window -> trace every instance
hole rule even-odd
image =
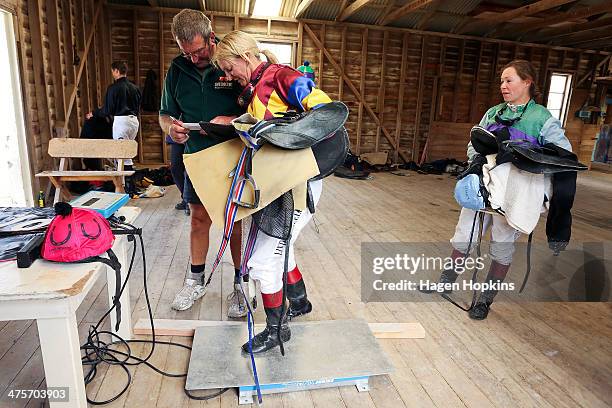
[[[15,38],[13,26],[13,18],[11,14],[0,10],[0,69],[0,87],[3,91],[0,101],[0,160],[0,206],[33,206],[33,197],[25,138],[25,132],[22,105],[22,100]]]
[[[560,120],[564,126],[567,113],[571,91],[570,84],[571,86],[572,75],[560,73],[553,73],[551,78],[547,106],[548,110],[552,113],[552,115]]]
[[[253,11],[253,16],[279,16],[282,3],[282,0],[261,0],[257,1],[255,0],[250,1],[256,1]],[[248,13],[249,1],[245,1],[245,14]]]
[[[272,52],[278,59],[280,64],[291,65],[292,63],[292,45],[285,43],[262,42],[258,42],[258,46],[260,50],[268,50]]]

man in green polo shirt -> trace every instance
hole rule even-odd
[[[241,90],[237,83],[225,80],[223,72],[215,68],[209,61],[216,48],[215,34],[212,29],[210,20],[200,11],[186,9],[174,16],[172,24],[172,33],[182,54],[173,60],[165,78],[159,114],[159,122],[162,129],[174,142],[185,144],[185,154],[195,153],[226,140],[200,131],[189,131],[182,124],[203,121],[226,123],[243,112],[236,102]],[[195,191],[189,178],[186,173],[183,198],[189,205],[191,212],[191,232],[190,240],[191,262],[190,270],[180,291],[176,295],[171,307],[177,310],[186,310],[192,307],[195,301],[205,294],[204,276],[205,262],[209,244],[209,234],[211,219]],[[230,299],[228,317],[240,317],[246,315],[246,307],[239,292],[239,272],[241,257],[241,223],[236,223],[230,241],[231,254],[235,269],[235,281],[234,292]]]

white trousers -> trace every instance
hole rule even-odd
[[[253,252],[247,264],[249,270],[250,278],[260,281],[261,289],[261,293],[270,294],[276,293],[282,289],[282,278],[283,274],[286,245],[286,241],[271,237],[259,230]],[[302,210],[294,210],[292,234],[289,246],[289,255],[288,272],[296,267],[294,248],[294,244],[300,233],[313,216],[308,209]],[[310,187],[315,205],[316,206],[320,198],[322,190],[322,180],[318,180],[310,183]]]
[[[139,122],[136,116],[130,115],[128,116],[115,116],[113,122],[113,139],[117,140],[122,139],[131,140],[135,140],[138,134]],[[125,165],[132,165],[133,163],[132,159],[126,159],[124,162]]]
[[[515,248],[514,243],[521,233],[509,225],[503,215],[484,214],[483,236],[490,227],[491,231],[490,254],[491,258],[501,264],[506,265],[511,264]],[[450,241],[453,247],[460,252],[466,254],[470,239],[470,235],[476,212],[470,209],[462,208],[455,232]],[[471,249],[475,248],[478,241],[479,223],[481,218],[477,217],[475,223]]]

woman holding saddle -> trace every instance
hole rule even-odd
[[[286,65],[278,64],[275,56],[267,50],[259,50],[256,40],[248,34],[240,31],[233,31],[228,34],[218,43],[213,62],[226,73],[227,79],[237,81],[244,89],[238,100],[253,117],[259,120],[268,120],[289,111],[305,112],[332,101],[322,90],[316,88],[314,82],[298,71]],[[291,335],[287,320],[310,312],[313,308],[307,297],[304,281],[296,263],[294,253],[294,243],[300,232],[312,218],[311,212],[307,208],[303,211],[294,210],[291,237],[288,247],[289,255],[286,294],[289,301],[288,310],[284,316],[283,276],[286,242],[258,231],[253,252],[247,264],[251,278],[260,281],[263,302],[266,315],[266,328],[254,337],[252,343],[252,353],[260,353],[276,347],[280,344],[278,334],[282,342],[289,341]],[[322,180],[308,182],[314,205],[318,203],[322,189]],[[250,351],[248,342],[241,347],[246,352]],[[260,61],[260,54],[266,55],[268,62]]]
[[[488,109],[481,121],[479,126],[494,134],[497,140],[521,141],[526,146],[538,147],[546,145],[554,145],[571,152],[571,146],[565,135],[561,123],[543,106],[536,103],[534,99],[536,95],[535,71],[530,62],[523,60],[514,60],[504,66],[500,80],[500,89],[504,102]],[[486,280],[490,287],[500,287],[509,270],[515,249],[514,243],[522,232],[509,223],[507,216],[485,213],[483,219],[483,234],[489,227],[491,231],[490,255],[492,260]],[[453,247],[452,255],[453,265],[459,265],[468,255],[468,248],[473,249],[478,238],[479,222],[475,210],[463,207],[454,234],[450,241]],[[472,319],[481,320],[486,318],[494,298],[499,291],[495,289],[483,290],[468,314]],[[467,154],[471,166],[486,164],[488,159],[478,153],[470,141]],[[439,283],[454,283],[460,274],[455,270],[464,268],[451,268],[443,271]],[[544,200],[543,196],[535,196],[527,198],[534,203],[536,224]],[[544,185],[550,186],[550,179],[542,176]],[[421,292],[432,293],[433,289],[423,288]],[[512,182],[508,181],[508,189]],[[448,289],[443,293],[451,293]]]

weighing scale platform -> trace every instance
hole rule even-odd
[[[285,344],[285,356],[281,355],[278,347],[255,357],[262,394],[298,391],[347,385],[356,385],[359,391],[369,391],[368,381],[370,376],[387,374],[394,370],[392,365],[378,344],[365,320],[354,319],[313,322],[290,323],[292,335],[290,341]],[[239,388],[239,404],[252,403],[256,393],[252,372],[251,361],[248,355],[241,352],[240,347],[247,339],[247,325],[225,325],[221,321],[219,326],[198,327],[195,331],[185,388],[189,391],[229,388]]]

